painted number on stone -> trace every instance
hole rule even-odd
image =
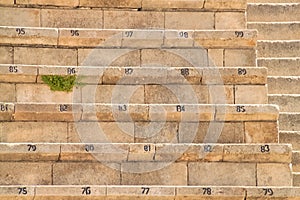
[[[80,36],[79,31],[77,30],[71,30],[70,32],[72,37],[76,36]]]
[[[210,145],[205,145],[204,148],[204,152],[212,152],[212,146]]]
[[[76,69],[74,68],[67,68],[67,74],[72,75],[72,74],[76,74]]]
[[[184,112],[185,110],[185,106],[178,105],[179,106],[176,106],[177,113],[178,112]]]
[[[18,70],[17,66],[9,66],[8,70],[9,70],[10,73],[17,73],[18,71]]]
[[[133,31],[126,31],[125,33],[125,37],[132,37],[133,35]]]
[[[60,112],[64,112],[68,111],[68,105],[60,105],[59,108]]]
[[[144,145],[144,151],[148,152],[151,151],[151,146],[149,145]]]
[[[185,69],[181,69],[181,75],[186,76],[187,76],[191,73],[190,72],[188,68],[183,68]]]
[[[148,195],[150,191],[150,188],[146,187],[142,187],[141,190],[142,188],[142,194]]]
[[[18,190],[18,194],[21,195],[27,195],[28,194],[27,189],[26,187],[19,187]]]
[[[210,188],[203,188],[203,195],[212,195],[212,189]]]
[[[91,195],[91,187],[82,187],[82,195]]]
[[[35,152],[37,149],[36,145],[32,145],[31,144],[27,145],[28,149],[29,153],[30,151]]]
[[[188,38],[189,36],[188,32],[185,32],[181,31],[180,33],[179,31],[179,36],[182,38]]]
[[[270,152],[270,146],[268,145],[265,145],[261,146],[261,151],[262,153],[266,153]]]
[[[25,35],[25,33],[26,33],[24,28],[17,28],[16,31],[18,34],[19,35]]]
[[[242,113],[246,112],[245,106],[238,106],[237,105],[236,110],[238,113]]]
[[[85,151],[90,152],[95,150],[95,149],[94,145],[85,145]]]
[[[274,193],[272,189],[270,188],[264,188],[263,191],[265,196],[272,196]]]
[[[244,36],[244,32],[242,31],[235,31],[236,38],[237,37],[243,38]]]
[[[125,105],[121,105],[119,106],[118,107],[119,111],[124,111],[122,112],[127,111],[127,106]]]
[[[247,70],[243,68],[238,68],[238,75],[246,75],[247,74]]]
[[[131,68],[126,68],[125,71],[126,76],[127,75],[131,75],[132,74],[134,70]]]
[[[1,104],[0,107],[0,111],[3,112],[4,112],[8,111],[8,106],[3,104]]]

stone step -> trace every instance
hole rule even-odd
[[[298,0],[249,0],[246,2],[251,3],[257,3],[262,4],[262,3],[266,4],[264,3],[273,4],[280,4],[295,3],[300,3],[300,1]]]
[[[32,7],[42,6],[43,9],[46,6],[68,7],[72,8],[76,7],[91,8],[102,8],[107,9],[111,8],[122,9],[128,9],[151,10],[183,10],[187,11],[189,10],[193,11],[198,10],[234,10],[245,10],[247,5],[247,0],[242,0],[238,1],[232,0],[228,1],[212,0],[203,1],[205,0],[192,1],[188,0],[179,0],[171,2],[167,0],[139,0],[123,1],[113,0],[107,1],[76,0],[68,0],[64,1],[54,0],[15,0],[15,4],[13,0],[1,0],[0,5],[10,5]]]
[[[250,29],[257,29],[259,33],[258,36],[257,40],[300,40],[300,22],[249,22],[246,26]]]
[[[252,48],[256,46],[257,30],[238,30],[234,31],[230,30],[226,31],[214,30],[209,31],[193,30],[147,30],[129,29],[125,30],[113,29],[92,29],[40,28],[33,28],[11,27],[2,26],[0,29],[0,36],[1,42],[0,44],[12,46],[19,46],[23,45],[32,46],[51,46],[74,47],[103,47],[140,48],[146,47],[151,48],[181,48],[185,47],[212,48]]]
[[[227,199],[236,200],[254,200],[267,198],[272,200],[275,199],[298,200],[300,193],[300,187],[251,187],[243,186],[245,187],[215,186],[142,186],[99,186],[93,185],[89,186],[83,185],[71,186],[67,185],[63,186],[47,186],[43,185],[37,186],[23,186],[0,186],[0,200],[12,200],[20,197],[23,199],[32,199],[33,197],[38,200],[62,200],[73,199],[71,200],[92,199],[102,200],[107,199],[114,200],[118,199],[122,200],[126,200],[130,199],[135,200],[139,199],[156,200],[191,200],[195,199],[204,200],[208,199],[229,200]]]
[[[284,57],[282,58],[293,57],[299,57],[300,51],[300,40],[285,40],[287,41],[279,40],[280,41],[259,40],[257,46],[258,52],[257,57],[260,58],[277,58]]]
[[[217,66],[233,67],[240,66],[245,66],[249,67],[256,66],[256,50],[247,48],[243,49],[238,48],[234,49],[230,48],[226,49],[218,49],[213,48],[209,49],[201,48],[183,48],[179,49],[169,48],[162,48],[150,49],[146,46],[145,48],[132,49],[124,48],[97,48],[93,49],[85,48],[57,48],[25,47],[0,47],[1,56],[0,58],[1,64],[12,64],[16,65],[20,64],[29,65],[47,65],[70,66],[148,66],[155,66],[194,67]]]
[[[280,131],[279,134],[279,142],[282,143],[287,143],[292,144],[293,150],[294,151],[300,151],[300,145],[298,141],[299,141],[300,137],[300,132],[298,131]]]
[[[293,3],[287,2],[289,3],[279,3],[281,4],[273,3],[269,3],[271,4],[265,3],[250,3],[248,4],[247,13],[248,19],[247,17],[248,22],[285,22],[300,21],[300,2]]]
[[[1,111],[0,120],[5,121],[57,121],[64,122],[83,121],[95,121],[112,122],[116,121],[121,122],[130,122],[134,121],[139,122],[146,122],[150,121],[155,122],[164,122],[168,121],[173,122],[188,122],[211,121],[213,120],[218,121],[278,121],[279,109],[276,105],[253,104],[237,105],[191,104],[127,104],[90,104],[87,103],[83,104],[75,103],[71,104],[39,103],[1,103],[0,106]]]
[[[269,94],[300,94],[300,77],[298,76],[291,76],[287,77],[283,76],[272,76],[268,77],[268,88]]]
[[[41,143],[78,143],[83,141],[87,143],[94,143],[92,142],[103,143],[107,142],[116,143],[179,143],[203,143],[207,142],[226,143],[278,143],[278,125],[277,121],[256,121],[234,122],[227,122],[150,122],[75,122],[77,123],[69,122],[0,122],[0,142],[19,143],[25,142],[30,143],[34,142]],[[286,141],[290,143],[291,141]]]
[[[220,30],[227,29],[246,29],[246,17],[245,10],[243,10],[220,12],[214,8],[191,12],[183,11],[175,11],[171,12],[167,11],[141,11],[129,9],[129,10],[110,9],[106,10],[98,9],[59,9],[55,8],[51,9],[27,8],[6,7],[0,7],[0,26],[42,27],[75,28],[118,29],[183,29],[181,30],[189,29],[193,30],[197,29],[206,30],[212,30],[216,29]],[[226,6],[227,1],[214,0]],[[231,1],[240,4],[241,1]],[[194,3],[197,1],[189,1]],[[241,4],[246,1],[243,0]],[[200,17],[201,22],[198,21]],[[231,7],[228,3],[227,6]],[[95,1],[89,1],[93,3]]]
[[[270,104],[274,104],[279,105],[280,111],[283,112],[300,112],[300,106],[297,105],[300,105],[300,94],[294,94],[296,95],[289,94],[291,95],[287,94],[283,95],[279,94],[278,95],[274,94],[276,95],[270,95],[268,96],[269,102]]]
[[[300,69],[299,71],[300,65],[300,58],[259,58],[258,60],[257,58],[258,66],[260,67],[264,67],[268,68],[268,75],[271,76],[300,76]]]
[[[292,154],[292,160],[293,172],[298,172],[299,174],[300,170],[300,151],[293,151]]]
[[[300,173],[296,172],[297,173],[293,173],[293,186],[296,187],[300,186]]]
[[[300,131],[300,113],[296,112],[289,112],[287,113],[280,113],[279,122],[280,126],[280,130],[285,131]]]

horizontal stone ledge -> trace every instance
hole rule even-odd
[[[35,28],[4,26],[0,26],[0,34],[1,44],[6,45],[11,45],[16,46],[20,45],[33,46],[52,46],[75,47],[92,47],[105,48],[109,47],[122,48],[141,48],[145,47],[150,48],[176,48],[192,47],[199,48],[254,48],[256,45],[257,31],[255,30],[210,30],[162,30],[120,29],[89,29],[77,28],[73,29],[69,28]]]
[[[49,0],[45,1],[39,0],[17,0],[14,5],[39,6],[51,6],[70,7],[72,8],[77,7],[100,8],[107,8],[130,9],[155,10],[186,10],[184,11],[193,10],[218,10],[245,10],[247,6],[247,0],[206,0],[208,1],[200,0],[181,0],[177,1],[161,0],[124,0],[120,1],[116,0],[104,1],[80,0],[68,0],[64,1],[54,0]],[[5,0],[2,4],[9,5],[13,5],[14,1]]]
[[[0,199],[7,200],[8,198],[19,197],[23,199],[32,197],[41,198],[41,197],[55,199],[60,199],[63,197],[68,197],[72,198],[76,197],[83,198],[89,196],[89,198],[105,199],[108,197],[112,198],[114,197],[120,199],[136,198],[159,199],[181,200],[200,199],[205,199],[214,197],[223,200],[230,198],[235,200],[252,199],[262,198],[275,199],[297,199],[300,195],[300,187],[251,187],[209,186],[150,186],[146,185],[122,186],[101,186],[93,185],[89,186],[85,185],[70,186],[72,185],[56,186],[46,186],[42,185],[38,186],[22,185],[17,185],[15,186],[0,186]]]
[[[285,144],[213,144],[169,144],[137,143],[133,144],[125,143],[73,143],[67,144],[47,143],[2,143],[0,146],[0,161],[38,161],[42,162],[47,161],[76,162],[97,162],[118,163],[137,162],[141,163],[150,161],[155,162],[210,162],[261,163],[291,163],[292,157],[292,149],[291,145]]]
[[[163,121],[178,122],[220,121],[238,121],[242,122],[251,121],[259,122],[266,121],[278,121],[279,109],[276,105],[261,104],[229,105],[195,104],[126,104],[105,104],[97,103],[93,104],[89,103],[64,104],[50,103],[0,103],[1,112],[0,113],[1,120],[18,121],[99,121],[112,122],[110,121],[125,122],[139,121],[143,122],[148,121],[159,122]]]

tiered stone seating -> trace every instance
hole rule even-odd
[[[292,188],[292,172],[290,166],[295,160],[291,144],[278,144],[278,105],[268,105],[267,68],[256,66],[257,31],[246,29],[246,1],[236,0],[163,1],[153,0],[68,1],[48,0],[1,0],[0,5],[0,88],[6,95],[0,96],[0,172],[0,199],[173,199],[283,199],[299,199],[300,188]],[[41,80],[44,75],[77,76],[77,83],[71,92],[54,92]]]
[[[300,113],[299,106],[300,96],[299,80],[300,73],[299,66],[299,50],[300,44],[299,35],[300,31],[299,24],[300,2],[291,0],[283,1],[276,1],[272,0],[268,1],[260,0],[255,1],[251,0],[252,3],[248,5],[248,28],[257,29],[259,33],[258,36],[258,65],[261,66],[267,67],[269,75],[268,80],[269,102],[280,106],[280,118],[279,122],[280,134],[280,142],[285,143],[285,142],[292,143],[293,145],[294,156],[293,157],[294,185],[298,186],[300,185],[299,164],[299,150]]]

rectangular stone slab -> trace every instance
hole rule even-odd
[[[0,81],[3,82],[7,82],[12,83],[10,82],[23,83],[35,83],[37,78],[38,69],[39,68],[35,66],[15,65],[1,64],[0,67]]]

